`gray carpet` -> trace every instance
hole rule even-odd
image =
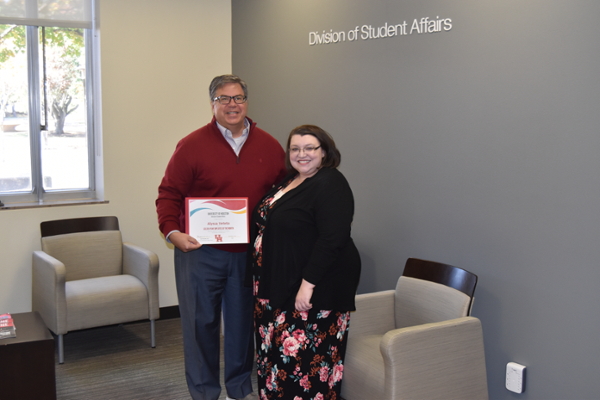
[[[57,400],[147,400],[158,399],[171,400],[190,399],[185,380],[180,318],[156,321],[156,348],[150,348],[150,326],[148,322],[112,326],[72,332],[64,336],[65,356],[64,364],[56,366]],[[256,390],[255,374],[253,374],[253,386]],[[225,390],[223,389],[220,399],[225,399]]]

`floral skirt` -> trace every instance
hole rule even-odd
[[[340,396],[347,333],[349,325],[350,313],[321,310],[308,312],[272,310],[267,300],[257,299],[255,305],[255,327],[257,350],[257,363],[259,398],[263,400],[269,399],[298,400],[339,400]]]

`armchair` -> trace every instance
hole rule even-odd
[[[147,319],[151,320],[151,346],[155,348],[155,320],[159,318],[158,285],[159,260],[156,254],[129,243],[123,243],[117,217],[112,216],[46,221],[41,223],[42,251],[34,251],[32,263],[32,308],[39,313],[50,330],[58,336],[58,346],[59,364],[64,362],[63,335],[70,331]]]
[[[388,400],[411,399],[488,399],[487,381],[482,330],[480,320],[469,316],[477,280],[477,276],[465,270],[441,263],[409,258],[395,289],[356,296],[356,309],[351,318],[341,395],[345,400],[383,399]]]

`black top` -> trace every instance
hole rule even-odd
[[[316,285],[311,301],[313,308],[326,310],[347,311],[355,310],[354,299],[359,280],[361,265],[360,256],[350,236],[354,207],[353,195],[346,179],[337,169],[323,168],[312,177],[305,180],[296,188],[288,192],[278,200],[269,212],[262,240],[262,264],[258,298],[269,299],[272,308],[293,309],[296,295],[300,287],[302,279]],[[250,233],[252,247],[257,234],[257,209],[252,214]],[[251,251],[249,251],[249,265],[247,277],[247,284],[251,281],[252,273],[258,273]],[[276,193],[282,185],[292,179],[294,175],[290,175],[264,197],[269,197]]]

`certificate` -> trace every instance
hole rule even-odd
[[[202,244],[224,244],[245,243],[249,243],[248,220],[248,198],[185,198],[186,212],[186,233],[198,240]]]

